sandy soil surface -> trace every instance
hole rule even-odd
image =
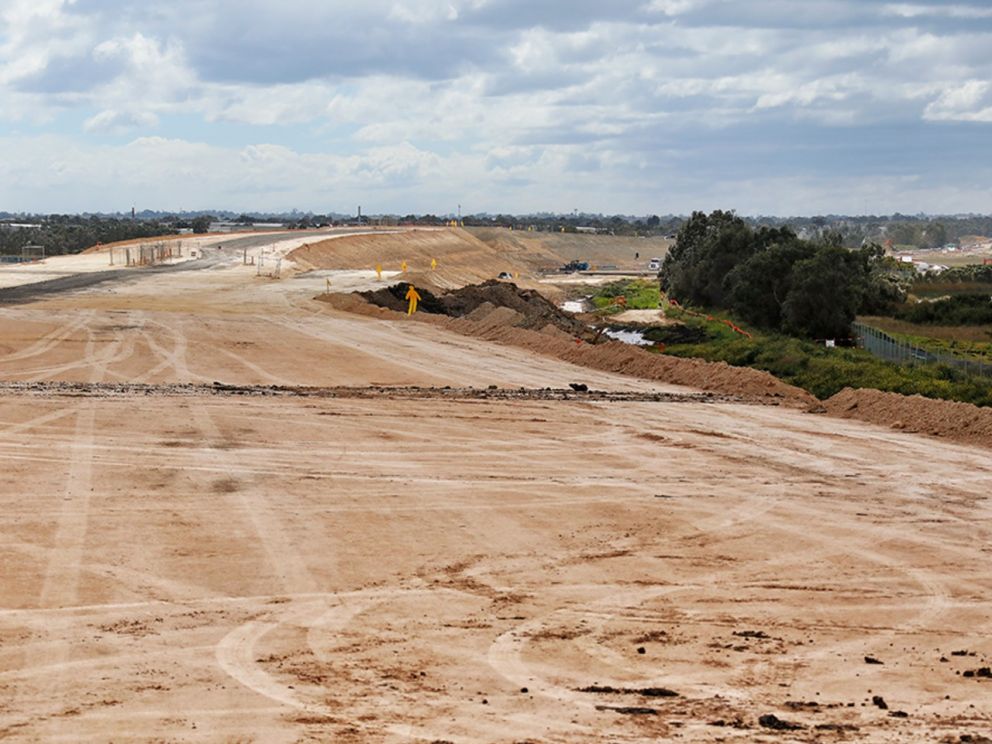
[[[640,324],[654,326],[667,324],[669,322],[662,310],[642,309],[636,309],[632,310],[627,310],[609,317],[610,322],[615,322],[635,325]]]
[[[988,548],[992,467],[986,450],[795,409],[659,396],[687,389],[590,367],[428,323],[352,315],[310,298],[327,275],[307,275],[298,264],[279,280],[258,276],[233,243],[190,270],[152,274],[0,309],[0,561],[0,738],[18,741],[326,741],[347,742],[948,741],[988,734],[992,725]],[[338,397],[212,385],[214,380],[232,385],[348,385],[360,392]],[[545,394],[572,382],[629,395],[605,398]],[[373,281],[365,264],[323,267],[356,284]],[[81,390],[41,384],[55,380],[110,384]],[[486,398],[490,385],[526,391]],[[369,391],[370,384],[419,388]],[[458,398],[443,387],[475,389]]]
[[[659,237],[635,237],[565,233],[550,233],[517,231],[501,228],[467,228],[470,234],[503,253],[519,256],[521,260],[536,268],[555,268],[571,260],[586,261],[600,268],[611,266],[621,269],[646,269],[651,258],[663,258],[674,241]]]

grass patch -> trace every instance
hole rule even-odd
[[[942,326],[918,324],[888,317],[870,316],[857,319],[862,323],[882,330],[899,340],[907,342],[934,353],[950,355],[964,359],[980,360],[992,363],[992,325],[976,326]]]
[[[911,286],[910,295],[922,299],[932,299],[962,295],[983,293],[987,295],[992,293],[992,283],[985,281],[949,281],[934,280],[930,281],[918,281]]]
[[[656,309],[660,307],[661,295],[660,288],[657,281],[643,280],[638,279],[613,282],[601,286],[591,298],[593,305],[599,310],[609,313],[621,312],[626,309]],[[618,304],[618,297],[625,297],[626,305]]]

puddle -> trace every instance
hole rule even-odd
[[[651,346],[655,344],[652,341],[645,339],[643,332],[634,330],[624,330],[606,329],[603,334],[614,340],[622,342],[630,345],[643,346]]]

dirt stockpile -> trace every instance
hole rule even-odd
[[[408,266],[403,279],[417,286],[440,290],[452,289],[494,278],[503,272],[524,276],[530,268],[517,257],[502,253],[461,229],[411,229],[403,231],[353,235],[329,239],[303,246],[289,254],[289,258],[303,269],[372,269],[378,264],[387,272],[400,271],[403,264]],[[436,269],[431,269],[432,261],[436,261]]]
[[[431,323],[463,335],[478,337],[497,343],[519,347],[585,367],[714,392],[751,398],[797,407],[807,407],[819,403],[812,395],[761,371],[714,362],[653,354],[632,346],[618,342],[590,344],[565,333],[552,324],[538,330],[487,321],[506,308],[495,308],[487,317],[479,319],[422,313],[412,316],[416,321]],[[371,304],[358,294],[346,295],[331,294],[319,298],[338,309],[389,319],[400,319],[398,314],[389,309]]]
[[[665,256],[672,242],[662,237],[638,237],[547,232],[513,231],[502,228],[466,228],[466,232],[494,248],[502,255],[512,257],[534,269],[557,267],[572,260],[586,261],[599,266],[616,266],[620,268],[645,268],[650,258]]]
[[[917,395],[909,396],[870,389],[846,389],[824,402],[824,406],[829,414],[837,417],[855,419],[883,425],[899,430],[917,433],[923,433],[965,443],[992,446],[992,409],[979,407],[970,404],[925,398]]]
[[[512,283],[495,280],[491,280],[481,284],[468,286],[444,294],[436,295],[425,289],[417,289],[421,296],[420,309],[424,312],[458,318],[463,318],[490,326],[494,325],[539,330],[552,326],[568,334],[578,336],[587,331],[586,326],[561,310],[535,290],[521,289]],[[408,288],[406,282],[391,287],[360,294],[370,303],[403,313],[407,307],[406,293]]]

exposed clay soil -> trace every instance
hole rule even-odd
[[[287,259],[282,280],[261,278],[237,256],[210,249],[215,259],[186,271],[150,273],[0,309],[0,737],[5,741],[362,742],[593,744],[604,742],[980,742],[992,725],[992,615],[989,611],[992,467],[985,449],[784,406],[756,405],[659,381],[668,377],[739,390],[766,389],[745,370],[678,363],[667,371],[622,345],[582,346],[555,326],[538,331],[509,326],[518,311],[485,302],[460,319],[419,313],[417,320],[344,296],[356,314],[311,299],[329,276],[309,277]],[[802,404],[790,391],[772,387],[774,402]]]
[[[473,228],[465,228],[467,232],[504,255],[509,255],[534,268],[556,268],[572,260],[586,261],[595,266],[615,266],[620,269],[645,269],[651,258],[663,258],[667,253],[672,241],[659,237],[638,237],[523,231],[500,228]]]
[[[965,403],[930,399],[918,395],[908,396],[869,389],[846,389],[824,402],[824,406],[830,415],[867,421],[900,430],[925,434],[988,447],[992,446],[992,409],[979,407]]]
[[[293,252],[289,257],[300,267],[312,269],[334,269],[373,268],[379,264],[384,271],[399,271],[404,261],[408,268],[401,279],[416,285],[418,289],[441,290],[455,289],[497,277],[502,271],[523,276],[525,281],[533,268],[519,257],[501,253],[462,229],[419,229],[415,231],[390,234],[362,235],[327,241],[315,241]],[[438,263],[436,269],[431,269],[432,259]]]

